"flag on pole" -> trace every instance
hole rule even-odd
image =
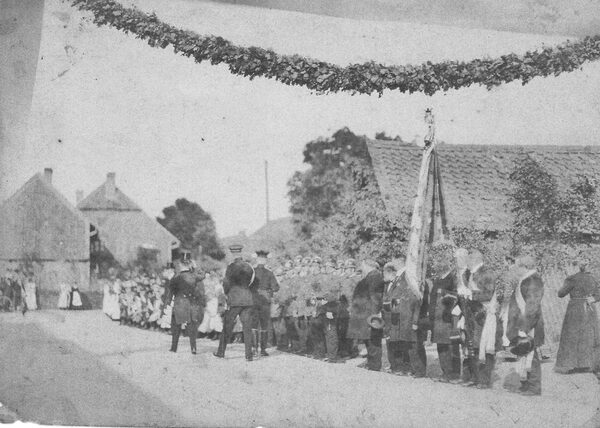
[[[416,294],[422,297],[427,265],[427,245],[437,241],[445,240],[449,238],[441,176],[436,148],[434,115],[431,110],[427,109],[425,115],[425,119],[429,129],[426,138],[418,184],[417,195],[413,210],[408,250],[406,258],[406,275],[408,283]]]

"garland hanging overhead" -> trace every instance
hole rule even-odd
[[[69,0],[79,9],[92,12],[97,25],[108,25],[147,41],[150,46],[164,48],[171,45],[176,53],[193,58],[197,62],[209,61],[213,64],[227,64],[231,73],[251,78],[258,77],[272,78],[285,84],[300,86],[322,93],[346,91],[355,94],[382,94],[385,89],[407,93],[422,92],[430,96],[437,92],[477,85],[482,85],[489,89],[513,81],[521,81],[523,85],[535,77],[554,76],[579,69],[584,63],[600,59],[600,35],[587,37],[577,42],[570,42],[536,51],[529,51],[522,55],[510,54],[491,59],[477,59],[469,61],[445,61],[437,63],[426,62],[420,65],[384,65],[373,62],[349,65],[345,67],[296,55],[281,55],[271,50],[255,47],[242,47],[220,37],[199,35],[191,31],[180,29],[159,20],[155,14],[147,14],[135,8],[128,8],[113,0]]]

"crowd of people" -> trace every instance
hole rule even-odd
[[[21,311],[23,314],[29,310],[37,310],[39,298],[38,290],[33,273],[30,270],[17,268],[7,268],[4,274],[0,278],[0,311],[6,312],[13,311]]]
[[[359,346],[366,348],[366,361],[359,366],[378,372],[384,366],[382,347],[385,338],[390,373],[403,376],[423,377],[427,375],[426,341],[435,344],[442,375],[440,381],[485,389],[491,388],[497,352],[514,360],[521,377],[521,392],[526,395],[541,395],[540,347],[544,344],[544,326],[541,302],[545,286],[532,257],[506,258],[505,269],[495,270],[487,266],[480,251],[455,248],[451,246],[435,253],[428,266],[426,281],[417,288],[407,279],[403,257],[382,264],[371,260],[338,262],[304,257],[285,260],[272,270],[267,268],[267,251],[258,251],[254,265],[241,258],[241,246],[231,246],[230,250],[235,258],[224,273],[201,273],[190,259],[177,259],[177,273],[169,268],[162,276],[121,280],[114,278],[105,286],[105,307],[115,309],[106,313],[114,319],[144,327],[169,329],[173,337],[171,351],[176,352],[180,331],[186,329],[194,354],[196,333],[216,332],[220,342],[215,357],[224,358],[227,346],[238,333],[245,344],[246,360],[251,361],[258,356],[268,356],[267,347],[276,346],[278,350],[309,356],[333,363],[339,363],[359,355]],[[600,298],[600,286],[581,262],[569,265],[569,276],[558,296],[571,295],[556,362],[556,370],[563,372],[599,369],[600,332],[595,304]]]

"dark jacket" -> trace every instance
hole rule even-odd
[[[347,338],[367,340],[371,338],[371,328],[366,319],[371,315],[380,313],[382,306],[382,302],[384,283],[382,275],[376,268],[363,278],[356,286],[353,295]]]
[[[166,301],[169,302],[174,295],[173,315],[176,324],[180,324],[194,322],[200,323],[202,321],[204,308],[206,301],[204,285],[201,279],[196,275],[188,271],[183,271],[171,279],[168,293]]]
[[[258,306],[266,305],[270,305],[273,294],[279,290],[279,285],[277,280],[272,271],[268,269],[263,265],[259,265],[254,269],[256,283],[252,288],[254,304]]]
[[[417,334],[412,325],[418,325],[420,316],[421,302],[420,298],[415,294],[409,286],[404,273],[401,276],[397,277],[388,286],[386,283],[383,299],[383,316],[385,323],[384,332],[388,336],[390,341],[402,341],[415,342],[417,339]]]
[[[518,337],[519,330],[529,334],[532,329],[534,330],[534,342],[535,346],[541,346],[544,342],[544,329],[542,313],[542,300],[544,292],[544,284],[542,279],[539,274],[534,273],[522,281],[521,286],[521,293],[525,302],[525,310],[522,314],[517,304],[516,295],[518,288],[514,292],[509,302],[507,330],[506,335],[510,342],[515,342]]]
[[[432,335],[431,342],[441,344],[451,344],[450,337],[457,333],[454,328],[453,317],[451,313],[458,300],[457,297],[457,274],[455,269],[444,277],[434,279],[432,288],[429,297],[429,316],[432,329]]]
[[[248,307],[254,305],[253,295],[251,290],[256,284],[255,273],[251,265],[239,258],[237,258],[227,267],[223,284],[224,291],[228,298],[228,304],[232,307]]]

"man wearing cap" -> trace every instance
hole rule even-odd
[[[192,261],[189,253],[183,253],[178,263],[179,267],[179,273],[173,277],[170,282],[166,302],[170,302],[172,297],[174,297],[171,325],[172,339],[171,352],[177,352],[178,342],[181,331],[182,324],[186,324],[186,328],[190,341],[191,350],[192,354],[196,354],[196,339],[199,325],[202,321],[205,302],[205,292],[203,283],[201,278],[191,272]]]
[[[264,356],[268,356],[266,349],[267,347],[268,333],[270,329],[271,315],[271,305],[273,294],[279,290],[279,284],[273,272],[267,268],[265,266],[269,252],[264,250],[260,250],[256,252],[257,258],[257,265],[254,270],[256,283],[252,290],[254,305],[254,320],[252,329],[254,344],[257,349],[260,341],[260,355]]]
[[[244,337],[246,361],[252,361],[252,325],[254,300],[251,289],[255,284],[255,272],[251,265],[242,259],[241,254],[243,246],[239,245],[233,245],[228,248],[235,258],[233,262],[228,265],[223,283],[223,288],[228,300],[228,308],[224,315],[224,326],[217,352],[212,355],[220,358],[224,358],[227,344],[229,343],[236,319],[239,315],[242,326]]]

